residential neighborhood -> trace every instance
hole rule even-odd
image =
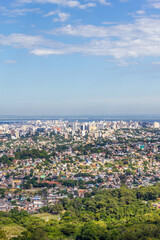
[[[16,207],[20,210],[24,210],[30,213],[38,212],[42,208],[49,205],[54,205],[64,198],[68,198],[73,199],[77,197],[82,198],[94,190],[99,189],[113,189],[120,188],[123,184],[130,188],[139,188],[143,186],[148,186],[160,182],[160,129],[159,122],[127,121],[86,121],[50,120],[44,121],[40,120],[15,123],[4,123],[0,125],[0,211],[9,211]]]

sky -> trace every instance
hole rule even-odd
[[[11,0],[2,0],[0,3],[0,115],[103,115],[144,114],[160,114],[160,0]]]

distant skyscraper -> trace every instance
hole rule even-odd
[[[86,128],[85,124],[82,124],[81,126],[81,130],[84,131],[86,130]]]
[[[160,127],[159,122],[154,122],[153,127],[155,128],[159,128]]]
[[[74,122],[73,125],[73,129],[72,127],[73,131],[77,132],[76,131],[78,130],[78,126],[77,122]]]

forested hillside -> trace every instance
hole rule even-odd
[[[57,215],[57,217],[44,220],[36,215],[30,215],[24,211],[20,212],[16,209],[12,210],[8,213],[2,212],[0,214],[0,239],[4,240],[9,238],[19,240],[49,240],[53,239],[58,240],[62,239],[91,240],[118,240],[122,239],[127,240],[134,240],[138,239],[143,240],[147,239],[152,240],[160,239],[160,210],[158,209],[158,205],[160,194],[160,186],[159,184],[155,186],[145,187],[137,189],[129,189],[124,186],[119,189],[99,191],[95,189],[92,193],[88,194],[88,192],[84,198],[76,198],[72,200],[64,199],[53,206],[48,206],[41,209],[41,212],[47,212],[51,214]],[[17,228],[17,236],[14,234],[8,234],[7,229],[13,228]]]

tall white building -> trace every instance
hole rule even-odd
[[[159,122],[154,122],[153,127],[155,128],[159,128],[160,126]]]
[[[76,122],[74,122],[72,128],[72,130],[76,132],[78,129],[78,123]]]

